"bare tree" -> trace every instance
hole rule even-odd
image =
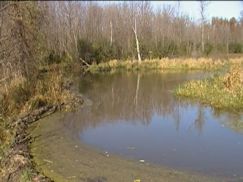
[[[206,20],[206,10],[209,3],[207,1],[201,0],[200,3],[200,7],[201,23],[201,48],[203,53],[205,49],[204,46],[205,42],[204,44],[204,36],[205,32],[204,32]]]
[[[112,21],[110,21],[110,46],[112,46],[113,40],[113,30]]]
[[[8,3],[2,6],[1,13],[1,18],[4,18],[4,21],[1,21],[0,54],[0,77],[15,77],[23,76],[29,79],[33,79],[36,74],[36,69],[38,62],[42,57],[42,54],[38,55],[42,49],[42,44],[40,31],[40,27],[44,20],[41,12],[38,15],[39,9],[37,2],[15,2],[13,3]],[[36,16],[32,15],[36,14]]]
[[[141,58],[140,51],[139,42],[137,34],[137,28],[136,17],[134,21],[134,25],[133,29],[136,42],[136,46],[138,58],[138,63],[141,63]]]

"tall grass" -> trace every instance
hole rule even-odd
[[[20,75],[17,75],[12,78],[4,83],[0,86],[0,162],[4,155],[4,154],[10,146],[14,139],[16,128],[10,128],[10,119],[14,118],[22,114],[28,113],[43,106],[52,105],[59,105],[67,103],[70,103],[71,100],[75,98],[75,97],[69,90],[65,88],[65,79],[70,79],[65,76],[66,69],[66,65],[64,68],[60,65],[54,65],[48,66],[48,70],[44,72],[40,71],[37,78],[30,80]]]
[[[60,70],[58,66],[57,67],[52,70],[52,71],[45,75],[43,75],[43,78],[37,80],[33,92],[33,96],[26,103],[23,108],[23,111],[26,111],[38,108],[47,105],[54,105],[52,104],[59,105],[65,103],[71,98],[71,93],[63,87],[64,83],[64,76],[62,72],[62,70]]]
[[[21,76],[17,76],[0,88],[0,93],[1,97],[0,104],[0,115],[4,116],[8,116],[16,114],[23,113],[33,110],[46,105],[61,104],[66,102],[72,97],[69,91],[64,88],[64,76],[63,69],[61,69],[59,65],[53,65],[50,70],[45,73],[39,73],[38,78],[33,81],[30,81],[25,78]]]
[[[13,136],[12,134],[11,136],[11,131],[7,128],[6,123],[5,121],[4,123],[4,119],[0,116],[0,162],[3,157],[4,153],[4,152],[7,146],[9,146],[12,140]],[[1,173],[1,169],[0,171]]]
[[[96,65],[97,64],[91,65],[87,70],[93,73],[102,72],[109,72],[123,70],[129,71],[138,70],[162,70],[160,71],[167,70],[177,70],[175,71],[182,70],[216,70],[221,68],[229,64],[242,64],[243,62],[242,58],[237,58],[226,60],[207,58],[202,58],[196,59],[190,58],[186,59],[178,58],[172,59],[166,58],[161,59],[145,60],[140,63],[140,65],[137,61],[133,61],[129,60],[123,61],[114,60]]]
[[[223,76],[215,76],[211,78],[204,80],[195,81],[191,81],[183,85],[178,87],[175,91],[176,95],[195,99],[219,109],[225,109],[235,111],[243,111],[243,71],[242,67],[238,67],[234,66],[228,73]]]

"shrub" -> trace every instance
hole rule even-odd
[[[92,46],[91,42],[88,42],[90,41],[84,39],[80,39],[79,41],[78,39],[78,49],[79,57],[83,59],[87,62],[91,64],[93,60],[92,57],[93,54],[94,56],[94,50]]]
[[[122,56],[124,57],[125,55],[122,55],[121,48],[116,42],[113,42],[112,46],[107,40],[103,40],[93,43],[92,43],[89,41],[84,39],[80,39],[78,42],[78,45],[79,57],[83,59],[88,63],[91,64],[95,62],[95,63],[99,63],[104,62],[111,60],[115,58],[122,58]]]
[[[204,54],[208,56],[213,50],[213,45],[209,43],[206,43],[205,46]]]
[[[60,63],[65,64],[70,64],[72,62],[72,58],[68,53],[64,51],[60,54],[56,53],[52,50],[53,51],[50,51],[49,55],[46,57],[45,62],[47,65],[60,64]]]
[[[16,77],[12,79],[9,83],[5,85],[5,89],[0,91],[2,92],[3,98],[0,103],[1,108],[0,111],[1,112],[0,114],[4,115],[16,109],[18,109],[22,107],[25,103],[31,96],[31,92],[29,83],[27,81],[24,77],[19,76],[18,78],[16,75]]]
[[[243,46],[239,43],[230,43],[229,46],[229,52],[232,53],[242,53],[243,51]]]
[[[49,54],[47,58],[46,59],[46,63],[49,65],[56,63],[58,63],[56,64],[60,63],[61,59],[61,56],[60,55],[56,53],[52,50]]]

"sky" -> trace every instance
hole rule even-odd
[[[209,19],[216,16],[216,17],[220,17],[230,19],[228,18],[235,17],[237,20],[240,16],[240,11],[242,11],[243,9],[243,1],[210,1],[208,5],[207,11],[207,15]],[[181,1],[180,4],[182,13],[188,14],[188,15],[196,20],[199,19],[200,15],[199,10],[199,2],[195,1]],[[164,4],[168,4],[175,5],[177,4],[177,1],[154,1],[152,3],[155,8]]]
[[[207,10],[207,15],[208,19],[211,19],[213,17],[218,17],[230,19],[231,17],[235,17],[237,19],[240,17],[240,13],[243,9],[243,0],[241,1],[209,1],[209,4]],[[199,2],[197,1],[180,1],[180,3],[181,9],[183,13],[188,15],[196,21],[200,18],[199,7]],[[151,1],[152,4],[155,9],[158,7],[162,7],[164,5],[176,5],[178,1]],[[114,2],[114,1],[109,1],[109,3],[110,3]],[[115,2],[119,2],[120,1],[116,1]]]

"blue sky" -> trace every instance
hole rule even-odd
[[[237,20],[240,16],[240,11],[243,10],[243,1],[210,1],[207,9],[207,13],[208,19],[211,19],[211,17],[220,17],[230,19],[228,18],[235,17]],[[200,16],[199,11],[199,2],[195,1],[180,1],[181,7],[181,9],[183,13],[188,15],[195,20],[198,20]],[[177,3],[177,1],[151,1],[155,9],[158,7],[162,7],[164,5],[176,5]],[[106,1],[105,5],[107,3],[120,2],[118,1]]]
[[[239,18],[240,14],[240,11],[243,10],[243,1],[210,1],[207,10],[207,14],[208,18],[215,17],[215,16],[229,19],[230,18],[232,17]],[[195,1],[181,1],[181,9],[183,13],[188,14],[188,15],[196,20],[200,17],[199,10],[199,2]],[[160,6],[164,4],[168,4],[175,5],[177,4],[177,1],[154,1],[152,3],[154,7]]]

